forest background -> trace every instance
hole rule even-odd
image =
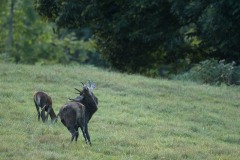
[[[143,74],[144,75],[154,77],[163,77],[199,81],[203,83],[218,84],[240,84],[240,69],[239,65],[240,61],[240,2],[232,0],[213,0],[209,1],[193,0],[183,0],[179,1],[167,0],[151,0],[131,1],[123,0],[117,1],[111,0],[99,2],[95,0],[88,1],[86,0],[77,1],[57,0],[53,1],[43,0],[37,0],[33,1],[25,0],[1,0],[0,7],[0,61],[7,62],[30,64],[90,64],[100,67],[110,68],[122,72]]]

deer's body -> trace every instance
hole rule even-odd
[[[80,127],[82,131],[85,142],[90,144],[91,146],[90,136],[88,132],[88,123],[90,120],[92,116],[97,110],[98,101],[94,94],[93,95],[92,91],[95,86],[96,85],[90,84],[89,88],[88,86],[83,84],[83,90],[81,91],[77,90],[80,92],[80,96],[79,96],[74,99],[69,99],[73,102],[70,102],[62,106],[60,110],[58,115],[61,119],[62,124],[63,123],[64,127],[65,125],[72,135],[71,141],[71,143],[75,137],[76,142],[77,141],[79,133],[78,132],[78,128]]]
[[[67,128],[71,134],[72,135],[71,142],[75,139],[76,142],[77,140],[79,135],[78,128],[80,127],[81,129],[86,142],[87,143],[91,144],[90,137],[88,131],[88,123],[87,123],[85,115],[86,115],[86,110],[84,105],[78,102],[69,102],[61,107],[60,111],[58,116],[60,117],[61,121],[66,128],[67,126]]]
[[[44,121],[48,120],[48,115],[50,115],[52,121],[54,121],[56,119],[56,115],[52,107],[52,100],[50,96],[49,96],[44,92],[38,91],[40,92],[36,92],[34,96],[34,102],[37,110],[38,116],[38,120],[40,120],[40,115],[41,117],[43,122],[46,122]],[[45,116],[45,112],[47,112],[47,113]],[[40,111],[41,109],[41,113]]]

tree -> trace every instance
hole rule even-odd
[[[194,24],[194,26],[187,36],[190,37],[197,36],[200,41],[198,49],[201,49],[201,55],[204,57],[199,60],[210,58],[224,59],[230,62],[235,60],[239,65],[240,61],[240,28],[240,20],[239,22],[240,14],[240,1],[230,0],[215,0],[207,1],[195,0],[191,1],[185,0],[183,1],[172,1],[172,5],[174,13],[182,20],[182,26],[186,26],[190,24]]]
[[[203,39],[205,43],[201,46],[206,47],[212,47],[216,50],[213,53],[214,57],[218,57],[221,59],[225,59],[228,61],[236,61],[239,65],[240,61],[240,20],[239,22],[240,14],[240,1],[236,1],[232,0],[225,1],[221,0],[222,1],[217,1],[210,3],[204,14],[198,19],[197,23],[201,31],[199,36]]]
[[[39,63],[43,64],[48,63],[64,63],[64,64],[73,62],[82,63],[93,63],[97,62],[96,65],[104,65],[100,63],[99,57],[96,56],[94,47],[95,45],[93,42],[78,38],[79,37],[88,36],[82,32],[66,31],[60,33],[62,34],[55,34],[52,32],[54,24],[44,22],[36,12],[33,7],[33,3],[31,3],[27,0],[14,0],[10,1],[4,0],[0,2],[0,33],[1,37],[0,42],[0,56],[7,61],[18,63],[23,63],[32,64]],[[93,57],[96,59],[90,62],[89,57]],[[13,13],[17,13],[13,16]],[[87,29],[84,31],[87,33]]]
[[[97,44],[100,54],[108,60],[111,65],[121,71],[135,72],[154,75],[158,73],[159,68],[166,64],[173,67],[175,73],[180,68],[184,68],[184,65],[194,63],[210,58],[225,59],[228,61],[234,60],[240,62],[239,46],[240,38],[240,21],[238,21],[240,14],[240,2],[232,0],[213,0],[209,1],[195,0],[184,0],[180,1],[168,0],[147,0],[135,1],[121,0],[117,1],[111,0],[106,1],[86,0],[63,0],[59,1],[39,0],[35,0],[35,7],[39,14],[43,17],[54,23],[58,28],[75,29],[75,30],[87,27],[91,28],[93,32],[92,38]]]
[[[91,1],[84,0],[80,1],[73,0],[69,1],[55,1],[39,0],[35,0],[35,7],[41,16],[55,23],[59,28],[76,29],[80,29],[86,27],[90,27],[93,31],[93,38],[96,42],[101,55],[105,57],[110,63],[114,67],[122,71],[146,73],[150,70],[158,67],[167,60],[174,61],[175,57],[174,55],[168,56],[166,54],[166,50],[173,49],[173,44],[178,42],[175,38],[179,35],[176,31],[179,27],[179,23],[177,17],[170,13],[171,6],[169,2],[164,0],[159,1],[157,0],[150,2],[146,0],[142,1],[131,1],[125,0],[117,1],[111,0],[102,2],[93,0]]]
[[[37,43],[43,41],[39,39],[42,37],[47,37],[46,27],[52,31],[51,27],[44,26],[42,21],[38,20],[38,16],[33,9],[32,5],[29,1],[25,0],[20,1],[16,0],[12,0],[10,1],[4,1],[1,3],[0,20],[1,18],[0,24],[1,28],[0,32],[1,36],[0,45],[0,54],[6,54],[6,61],[14,61],[17,63],[22,62],[29,63],[33,64],[37,58],[36,55],[40,53],[44,45]],[[46,33],[44,36],[40,36],[41,33]],[[48,38],[52,38],[49,35]]]
[[[14,0],[11,0],[10,10],[9,23],[9,28],[8,39],[7,43],[6,56],[6,61],[7,63],[9,58],[11,47],[12,41],[13,23],[14,9],[14,4],[15,4]]]

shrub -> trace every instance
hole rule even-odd
[[[214,59],[210,59],[201,62],[193,67],[189,72],[185,73],[182,75],[176,76],[175,78],[179,79],[196,81],[202,83],[204,83],[214,85],[219,85],[223,83],[229,85],[234,84],[239,85],[240,83],[240,68],[239,66],[235,66],[235,62],[230,63],[226,63],[225,60],[222,60],[218,61]]]

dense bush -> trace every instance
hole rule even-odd
[[[225,60],[221,60],[219,61],[214,59],[210,59],[201,62],[193,67],[190,71],[181,75],[176,76],[175,78],[178,79],[190,80],[202,83],[210,84],[215,85],[225,84],[230,85],[234,84],[239,85],[240,83],[240,68],[239,66],[235,66],[235,62],[230,63],[226,63]]]

